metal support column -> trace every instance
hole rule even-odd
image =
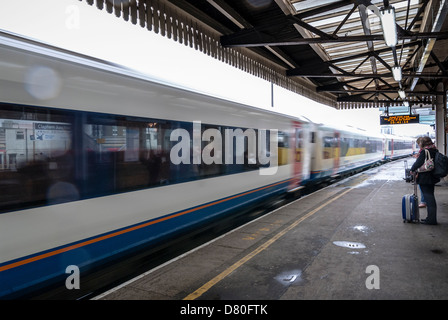
[[[446,120],[445,122],[446,114],[446,94],[444,95],[437,95],[436,104],[436,115],[435,124],[436,144],[440,152],[447,154],[446,135],[445,130]],[[441,81],[437,86],[437,91],[444,92],[444,85]]]

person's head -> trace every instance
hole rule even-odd
[[[433,143],[430,137],[428,136],[423,136],[420,141],[420,145],[422,148],[432,145]]]
[[[421,148],[422,146],[421,145],[421,141],[423,137],[421,136],[419,136],[416,141],[417,145]]]

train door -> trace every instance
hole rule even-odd
[[[394,139],[392,139],[394,138],[390,139],[389,145],[390,145],[389,149],[390,153],[390,159],[391,157],[391,160],[394,155]]]
[[[383,136],[382,141],[382,160],[386,160],[387,150],[387,141],[386,137]]]
[[[303,136],[304,132],[303,128],[302,123],[293,120],[293,137],[291,147],[292,154],[293,160],[293,177],[289,186],[289,190],[293,190],[296,189],[300,186],[302,174],[302,166],[304,155],[304,141]]]
[[[340,133],[338,132],[334,132],[333,147],[333,155],[334,161],[333,170],[333,174],[335,174],[339,171],[340,161]]]

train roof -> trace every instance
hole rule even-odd
[[[408,141],[415,141],[416,139],[416,138],[408,136],[395,135],[389,134],[382,134],[385,138],[392,139],[400,139]]]
[[[330,124],[320,123],[319,125],[320,127],[325,129],[326,128],[330,130],[336,130],[342,132],[358,135],[371,137],[382,138],[382,135],[378,132],[357,127],[350,125],[334,124]]]

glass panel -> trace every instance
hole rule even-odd
[[[87,185],[86,196],[92,196],[132,190],[170,183],[170,170],[169,155],[171,143],[168,138],[172,130],[170,122],[145,119],[121,119],[120,117],[91,115],[83,126],[84,145],[87,167]]]
[[[200,128],[195,124],[186,122],[162,120],[35,107],[0,104],[0,211],[15,209],[39,205],[46,205],[118,193],[228,174],[238,173],[257,169],[261,166],[258,157],[260,142],[265,144],[265,157],[270,158],[270,130],[259,137],[259,130],[200,124]],[[279,166],[288,163],[289,145],[289,136],[284,132],[278,132],[278,146]],[[175,163],[169,158],[174,155],[183,161]]]
[[[33,204],[50,204],[79,199],[79,193],[73,182],[73,173],[72,130],[71,117],[48,111],[17,107],[8,107],[2,105],[0,113],[0,209],[21,207]]]

